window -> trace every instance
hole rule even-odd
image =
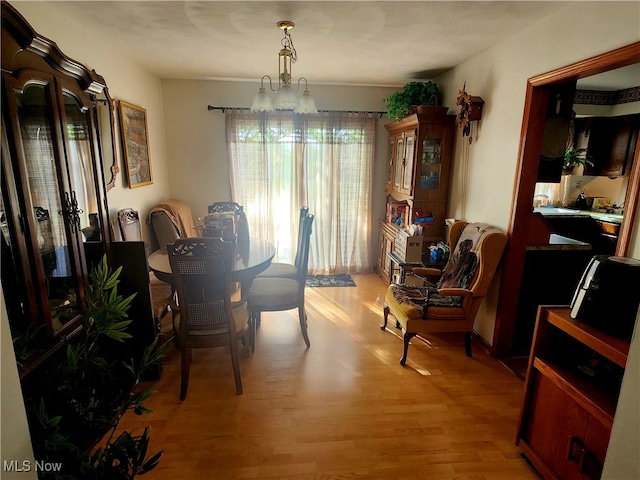
[[[227,142],[233,200],[243,205],[247,213],[251,234],[273,242],[277,250],[276,261],[292,262],[294,257],[300,208],[306,205],[315,216],[311,241],[310,270],[317,274],[342,273],[362,273],[371,271],[369,243],[372,180],[377,116],[369,113],[325,112],[311,116],[283,112],[260,114],[237,110],[226,110]]]

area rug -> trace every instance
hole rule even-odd
[[[308,287],[352,287],[357,286],[349,274],[340,274],[338,275],[311,275],[307,276],[306,285]]]

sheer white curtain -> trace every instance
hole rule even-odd
[[[58,213],[63,209],[57,183],[57,168],[55,162],[50,128],[44,117],[22,118],[21,127],[21,134],[23,141],[23,145],[32,203],[35,207],[39,207],[48,210],[49,214],[53,246],[57,248],[66,245],[66,237],[62,215]]]
[[[289,112],[258,114],[243,110],[226,110],[227,141],[233,200],[245,206],[252,235],[267,239],[277,245],[277,261],[293,262],[300,208],[306,205],[315,216],[311,245],[309,268],[314,273],[362,273],[372,271],[369,243],[372,177],[377,116],[369,113],[327,112],[311,116],[293,114]]]

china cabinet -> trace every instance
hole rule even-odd
[[[22,375],[26,374],[55,350],[60,338],[78,331],[84,311],[85,284],[92,264],[109,250],[110,241],[104,163],[112,186],[116,169],[113,157],[113,105],[102,77],[65,56],[53,42],[37,34],[15,9],[3,1],[2,6],[2,170],[1,197],[2,287]],[[103,162],[103,155],[108,155],[111,161]]]
[[[629,341],[608,335],[570,317],[570,308],[540,306],[525,386],[525,396],[517,431],[517,442],[521,450],[545,479],[575,480],[600,479],[630,345]]]
[[[407,201],[409,206],[409,220],[433,214],[433,223],[427,224],[424,232],[425,246],[445,238],[445,220],[453,144],[455,115],[447,115],[447,107],[425,107],[417,113],[407,116],[400,122],[391,122],[384,126],[389,133],[387,160],[386,194],[398,201]]]

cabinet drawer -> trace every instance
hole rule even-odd
[[[619,232],[620,228],[620,224],[616,223],[603,221],[599,220],[596,220],[596,222],[603,233],[617,236]]]

